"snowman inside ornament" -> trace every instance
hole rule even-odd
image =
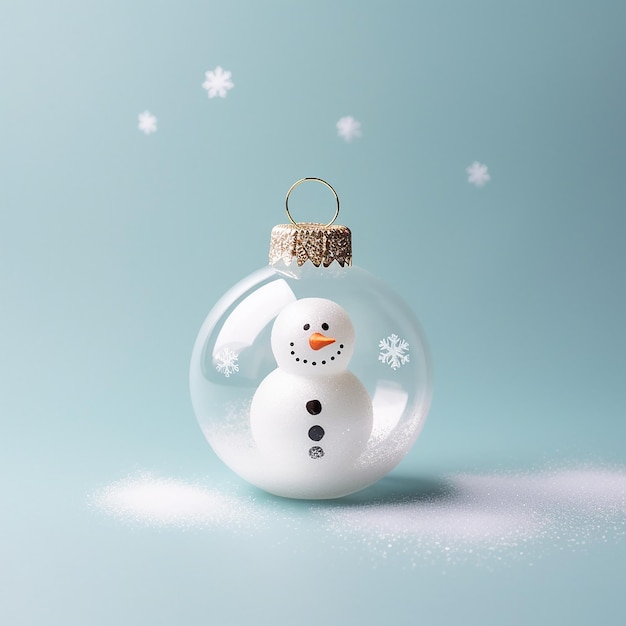
[[[335,302],[326,298],[310,297],[297,300],[283,309],[274,322],[271,337],[271,347],[277,366],[260,384],[253,398],[250,413],[251,432],[259,450],[268,460],[287,471],[306,474],[325,474],[331,469],[335,471],[347,470],[364,450],[372,430],[373,412],[371,400],[364,386],[354,374],[347,369],[354,350],[355,336],[353,325],[347,312]]]
[[[291,498],[324,499],[342,497],[371,485],[394,468],[412,447],[427,416],[433,386],[428,349],[417,319],[401,297],[375,276],[352,264],[352,237],[349,227],[334,223],[339,211],[339,199],[334,189],[320,178],[305,178],[291,185],[284,202],[289,222],[272,228],[268,265],[253,272],[231,287],[213,306],[197,335],[190,364],[190,389],[194,409],[203,432],[217,456],[238,475],[250,483],[273,494]],[[335,216],[327,223],[294,222],[288,204],[291,192],[307,180],[323,184],[333,193],[336,203]]]

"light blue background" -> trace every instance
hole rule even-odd
[[[323,546],[318,528],[291,534],[281,526],[261,540],[218,532],[131,530],[87,508],[88,492],[139,469],[222,484],[232,479],[204,441],[191,409],[187,378],[191,346],[208,309],[230,285],[266,262],[270,227],[284,220],[283,197],[292,182],[306,175],[329,180],[342,198],[341,221],[353,229],[355,262],[384,278],[406,298],[421,319],[432,349],[436,381],[433,407],[424,432],[397,474],[434,479],[448,472],[531,468],[576,460],[624,464],[626,380],[624,193],[626,158],[626,5],[621,1],[261,2],[103,2],[3,0],[0,4],[0,433],[2,500],[0,551],[0,619],[3,624],[178,624],[317,623],[406,624],[621,623],[626,551],[624,543],[592,546],[583,554],[552,548],[533,569],[522,563],[491,572],[469,563],[448,570],[424,565],[408,570],[392,560],[375,564]],[[299,188],[297,216],[325,220],[333,204],[323,190]],[[209,99],[201,86],[205,72],[219,65],[232,72],[235,87],[225,99]],[[362,122],[363,137],[347,144],[336,135],[336,121],[347,114]],[[480,190],[467,183],[465,168],[476,160],[488,165],[491,181]],[[147,108],[158,117],[158,132],[148,137],[137,130],[137,115]]]

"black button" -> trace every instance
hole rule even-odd
[[[314,425],[309,429],[308,434],[309,438],[314,441],[320,441],[324,436],[325,432],[323,428],[319,425]]]
[[[311,400],[306,403],[306,408],[309,414],[314,415],[318,415],[322,410],[322,406],[320,400]]]

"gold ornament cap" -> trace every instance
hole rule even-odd
[[[352,265],[351,230],[346,226],[334,224],[339,212],[339,197],[331,185],[322,179],[309,177],[301,179],[292,185],[286,196],[285,205],[290,224],[279,224],[272,229],[269,256],[269,264],[273,265],[281,261],[288,267],[295,262],[300,267],[309,259],[317,268],[321,265],[328,268],[335,260],[341,266]],[[289,198],[292,191],[299,185],[307,181],[314,181],[322,183],[332,191],[336,200],[336,210],[333,218],[328,224],[314,223],[298,223],[294,221],[289,210]]]

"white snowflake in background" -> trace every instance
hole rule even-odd
[[[238,354],[228,348],[224,348],[215,355],[216,366],[216,370],[221,373],[227,378],[232,374],[239,371],[238,358]]]
[[[224,71],[219,65],[212,71],[207,71],[205,75],[206,79],[202,85],[203,88],[207,90],[209,99],[218,96],[224,99],[227,95],[227,92],[235,86],[231,79],[232,75],[230,71]]]
[[[466,171],[468,175],[468,182],[473,184],[477,187],[482,187],[490,180],[490,176],[488,172],[488,167],[485,165],[475,161],[472,165],[466,168]]]
[[[138,116],[139,121],[138,128],[142,131],[147,135],[157,131],[157,118],[153,114],[148,111],[145,111]]]
[[[380,340],[379,344],[380,352],[378,360],[389,365],[394,370],[409,362],[409,344],[404,340],[400,338],[394,333],[385,339]]]
[[[343,138],[346,142],[350,142],[355,138],[361,137],[361,124],[351,116],[347,116],[341,118],[336,124],[339,136]]]

